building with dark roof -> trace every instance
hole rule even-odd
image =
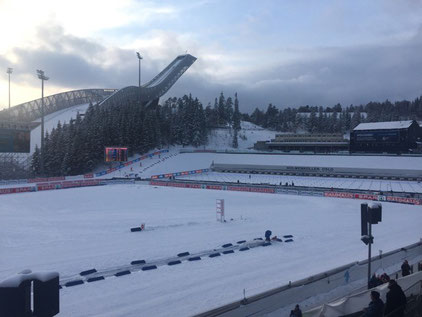
[[[348,151],[349,147],[349,141],[345,140],[343,134],[315,133],[310,134],[278,134],[270,141],[259,141],[253,147],[258,150],[273,151],[273,150],[290,152],[291,151],[323,153],[327,153],[343,151]]]
[[[409,120],[405,121],[360,123],[350,134],[350,152],[370,152],[377,153],[381,152],[392,153],[406,153],[413,152],[417,147],[417,143],[421,136],[421,129],[418,123],[413,120]]]

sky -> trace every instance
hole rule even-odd
[[[151,79],[177,56],[187,52],[199,58],[162,99],[191,93],[201,101],[205,106],[222,92],[228,97],[238,93],[242,112],[250,112],[256,107],[264,109],[271,103],[281,108],[307,105],[325,106],[359,104],[375,101],[413,99],[422,95],[422,0],[356,0],[352,1],[332,0],[176,0],[147,1],[135,0],[72,0],[0,0],[0,76],[0,109],[8,107],[8,67],[14,68],[11,77],[11,106],[41,97],[40,81],[36,75],[36,69],[42,69],[50,79],[45,84],[45,95],[86,88],[119,88],[138,84],[138,62],[135,52],[139,51],[142,56],[142,83]]]

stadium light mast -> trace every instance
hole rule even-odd
[[[136,52],[139,63],[139,87],[141,87],[141,61],[143,58],[140,54],[139,52]]]
[[[9,99],[9,110],[11,106],[10,88],[10,75],[12,74],[13,70],[13,68],[7,68],[8,80],[8,85],[9,83],[8,89],[9,97],[8,95]]]
[[[40,163],[41,171],[41,175],[44,176],[44,81],[50,80],[49,79],[49,77],[45,76],[44,71],[42,70],[37,70],[37,74],[39,79],[41,79],[41,88],[42,92],[41,105],[41,154]]]

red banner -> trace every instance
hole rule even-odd
[[[355,194],[355,198],[357,199],[372,200],[378,200],[378,195],[368,194]]]
[[[56,184],[37,184],[37,191],[49,190],[56,189]]]
[[[234,191],[245,191],[249,192],[249,190],[250,192],[249,187],[233,186],[227,186],[227,190]]]
[[[81,187],[82,186],[94,186],[99,185],[99,180],[86,180],[82,181]]]
[[[345,198],[349,198],[351,199],[355,198],[354,195],[355,194],[343,192],[324,192],[324,196],[327,197]]]
[[[403,197],[387,196],[386,199],[388,201],[402,203],[418,205],[421,205],[422,203],[420,199],[410,198]]]
[[[34,190],[34,187],[16,187],[14,188],[0,188],[0,195],[5,194],[17,193],[26,192],[30,192]]]
[[[94,177],[93,173],[88,173],[90,174],[86,174],[85,173],[84,178],[93,178]]]
[[[186,187],[189,188],[194,188],[198,189],[202,188],[202,185],[200,184],[186,184]]]
[[[222,186],[220,185],[206,185],[206,189],[221,190],[222,190]]]

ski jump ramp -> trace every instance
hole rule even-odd
[[[140,101],[143,103],[147,103],[156,101],[167,92],[191,65],[196,61],[196,57],[189,54],[185,54],[177,57],[163,70],[150,81],[140,87],[136,86],[129,86],[117,91],[100,103],[100,105],[109,104],[117,104],[124,101]]]
[[[120,89],[83,89],[65,92],[44,97],[44,115],[46,115],[78,105],[97,102],[101,105],[109,103],[117,103],[135,100],[144,103],[156,101],[168,91],[190,66],[195,62],[197,58],[189,54],[185,54],[176,57],[172,62],[150,81],[140,87],[136,86],[130,86]],[[41,118],[41,108],[42,100],[40,98],[0,111],[0,119],[4,118],[8,120],[13,119],[17,121],[23,121],[27,122],[36,120]]]

